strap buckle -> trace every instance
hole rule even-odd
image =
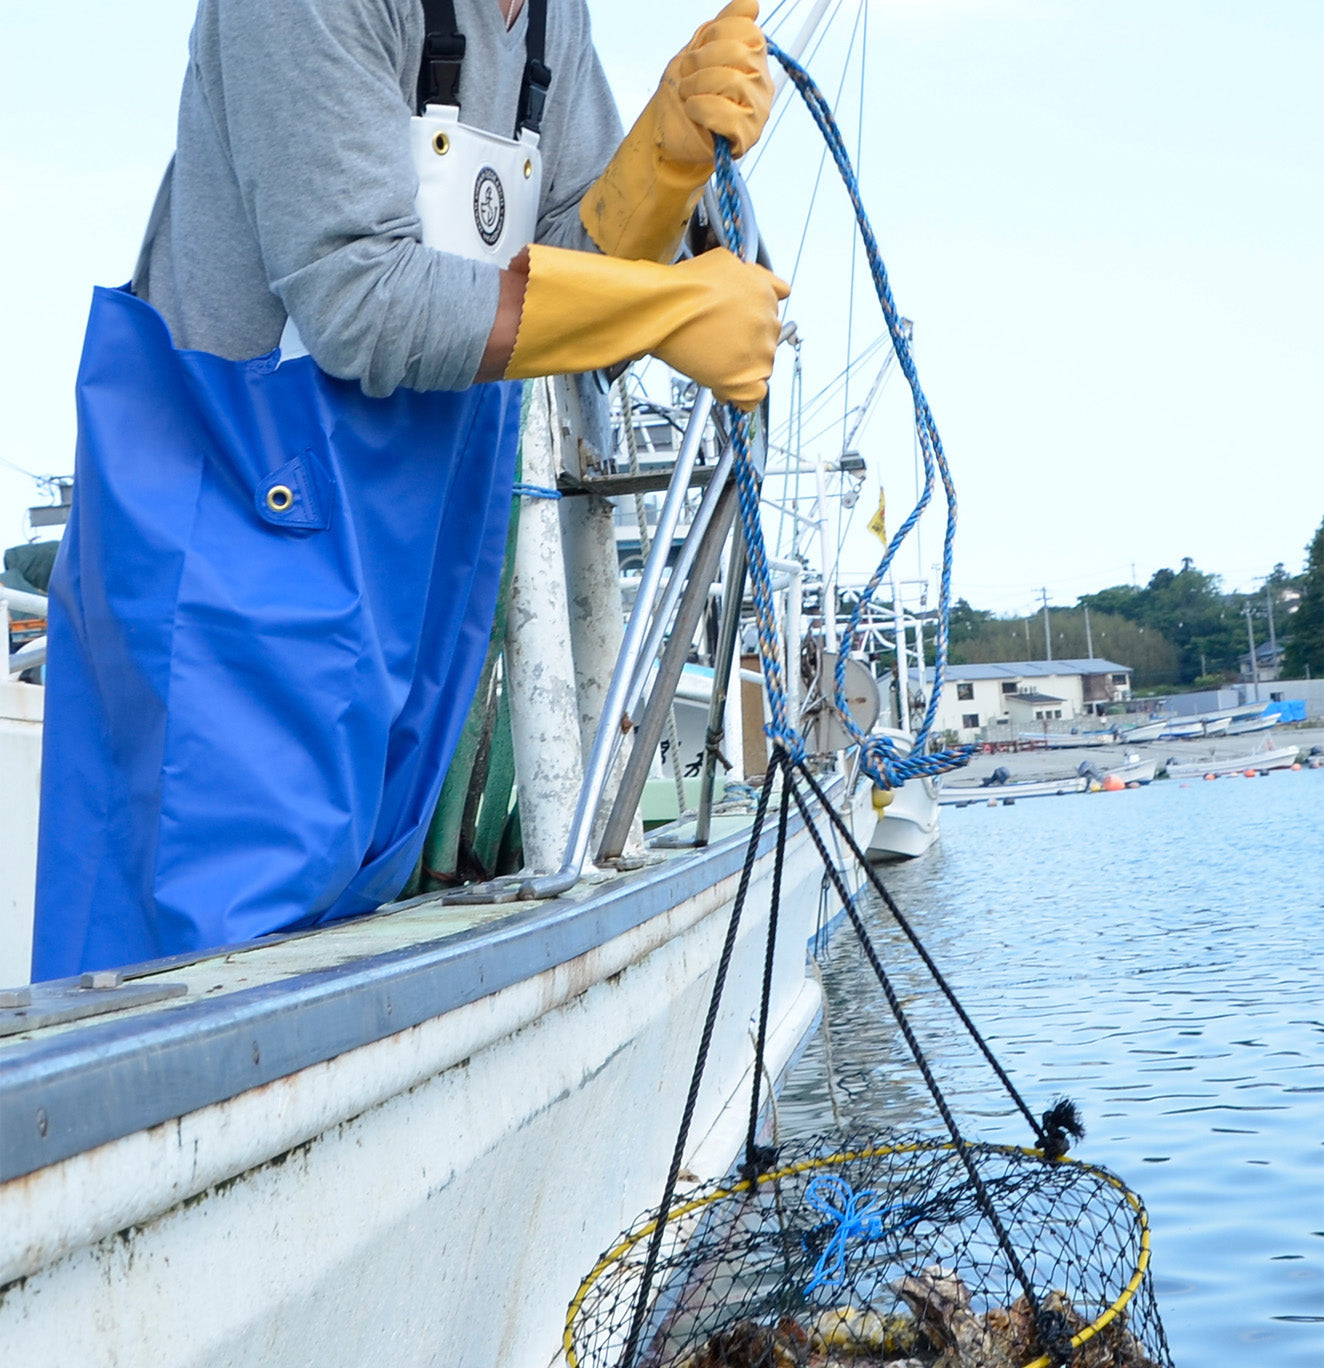
[[[429,104],[435,104],[459,106],[459,83],[466,46],[464,34],[429,32],[425,37],[418,86],[418,114]]]
[[[527,62],[521,91],[517,131],[525,128],[534,133],[539,133],[552,76],[550,69],[540,58],[531,56]]]

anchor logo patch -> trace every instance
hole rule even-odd
[[[499,177],[493,168],[486,166],[479,171],[475,180],[473,206],[475,225],[482,240],[488,246],[493,246],[500,237],[504,227],[506,213],[504,191]]]

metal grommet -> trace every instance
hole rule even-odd
[[[433,135],[432,146],[437,155],[446,155],[450,148],[450,139],[448,134],[443,131],[439,131]]]
[[[523,173],[526,180],[531,178],[533,168],[532,165],[531,159],[526,159],[523,166]]]
[[[277,513],[283,513],[291,507],[294,501],[294,495],[290,488],[284,485],[275,485],[268,492],[266,498],[267,505],[270,510]]]

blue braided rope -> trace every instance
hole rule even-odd
[[[554,488],[523,482],[516,482],[511,489],[514,497],[526,497],[547,500],[560,500],[563,496],[561,492]]]
[[[888,545],[882,559],[854,608],[836,664],[835,705],[860,751],[861,768],[877,783],[893,789],[911,778],[941,774],[969,763],[974,747],[960,746],[928,754],[927,749],[942,691],[948,655],[952,564],[957,512],[956,493],[935,421],[921,386],[908,341],[900,325],[900,317],[847,149],[824,96],[801,66],[769,40],[769,52],[779,60],[804,99],[831,152],[852,203],[878,297],[899,364],[912,393],[918,438],[923,456],[926,483],[918,501]],[[899,549],[932,499],[936,477],[942,480],[947,509],[934,662],[934,683],[922,723],[914,738],[909,755],[903,756],[891,740],[866,735],[851,717],[845,695],[845,663],[858,637],[861,619],[890,568]],[[898,648],[898,687],[909,687],[903,654]],[[721,162],[718,158],[718,185],[722,185]]]
[[[805,760],[803,741],[789,720],[784,676],[760,514],[759,480],[750,457],[750,415],[728,405],[727,412],[734,450],[738,500],[749,567],[749,577],[754,603],[758,646],[772,717],[764,731],[796,761]],[[729,143],[721,136],[714,137],[717,191],[726,245],[735,255],[742,255],[745,234]]]

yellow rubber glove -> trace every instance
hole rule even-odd
[[[773,91],[764,36],[757,25],[758,0],[732,0],[715,19],[699,27],[688,45],[668,65],[658,88],[603,173],[580,202],[581,221],[597,246],[607,255],[672,262],[689,218],[713,169],[713,134],[728,138],[735,156],[741,156],[758,140],[769,115]]]
[[[721,248],[673,265],[608,257],[536,244],[529,249],[529,272],[517,338],[504,376],[509,379],[591,371],[650,353],[712,391],[719,400],[752,409],[764,398],[780,331],[778,304],[789,295],[789,286],[770,272]]]

